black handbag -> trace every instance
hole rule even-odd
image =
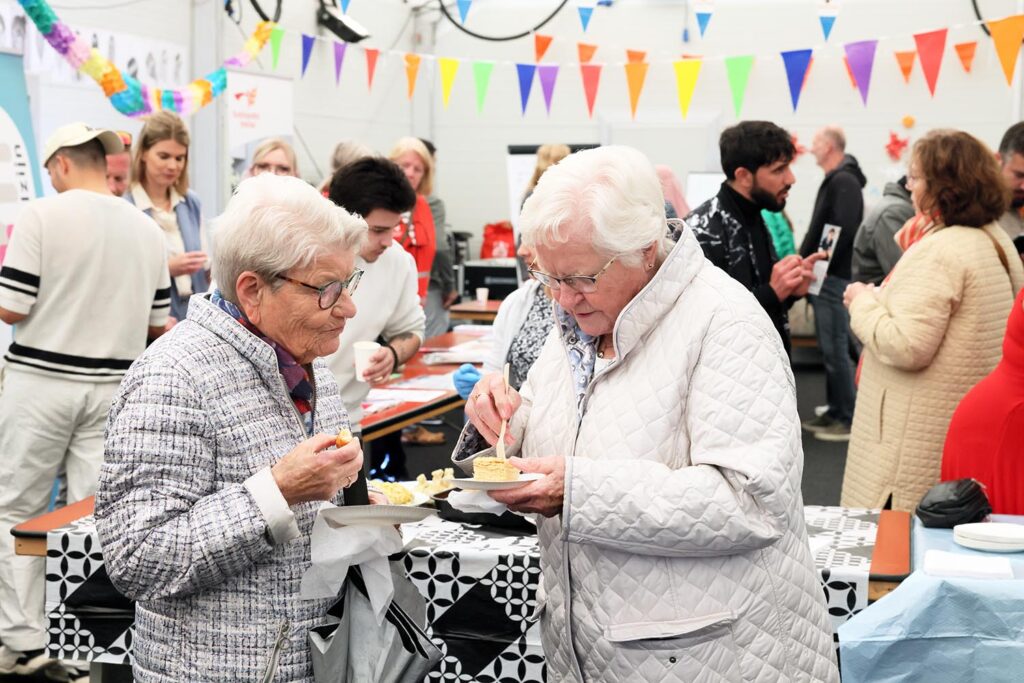
[[[981,484],[973,479],[961,479],[940,483],[932,487],[923,497],[916,510],[916,515],[925,527],[934,528],[952,528],[959,524],[981,522],[993,511]]]

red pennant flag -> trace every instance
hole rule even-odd
[[[955,48],[965,72],[970,73],[972,68],[973,61],[977,46],[977,41],[971,41],[973,42],[960,43],[955,45]]]
[[[580,64],[581,72],[588,110],[588,114],[592,119],[594,103],[596,98],[603,64]]]
[[[554,37],[540,34],[534,34],[535,50],[535,61],[540,62],[548,49]]]
[[[577,43],[579,59],[580,63],[583,64],[590,62],[594,55],[598,47],[597,45],[584,43]]]
[[[368,78],[368,89],[372,89],[373,82],[377,60],[379,56],[379,49],[365,48],[365,52]]]
[[[626,51],[628,63],[632,64],[635,63],[642,63],[646,60],[647,52],[643,51],[633,50],[627,49]]]
[[[947,35],[947,28],[925,33],[915,34],[914,38],[917,45],[922,71],[926,79],[931,95],[934,96],[935,89],[941,66]]]
[[[895,51],[894,54],[898,63],[906,83],[909,83],[910,77],[917,54],[916,50],[910,50],[908,51]]]

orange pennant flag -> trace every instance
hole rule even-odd
[[[973,61],[977,46],[977,41],[956,44],[955,47],[957,53],[965,72],[970,73],[972,68]]]
[[[627,59],[628,63],[641,63],[645,61],[647,55],[647,51],[642,51],[626,49]]]
[[[577,43],[579,59],[580,63],[583,64],[590,62],[594,55],[598,47],[597,45],[584,43]]]
[[[1012,82],[1017,60],[1017,56],[1024,36],[1024,15],[1015,15],[998,21],[988,22],[988,27],[1008,84]]]
[[[649,65],[647,63],[631,61],[624,66],[626,74],[629,91],[632,118],[635,118],[638,101],[643,88]]]
[[[535,50],[535,61],[540,62],[548,49],[554,37],[540,34],[534,34]]]
[[[848,59],[845,54],[843,57],[843,62],[849,79],[851,84],[852,88],[857,89],[857,84],[856,79],[850,67]]]
[[[801,86],[801,92],[806,87],[811,69],[814,63],[814,57],[812,56],[808,62],[807,70],[805,71],[803,80]]]
[[[412,53],[407,53],[404,57],[406,68],[406,72],[408,87],[408,98],[412,100],[416,86],[418,70],[420,65],[421,59],[419,55]]]
[[[367,67],[368,81],[368,88],[372,89],[376,65],[379,54],[379,49],[369,48],[365,48],[365,54]]]
[[[909,83],[910,77],[917,54],[916,50],[910,50],[908,51],[895,51],[894,54],[898,63],[906,83]]]

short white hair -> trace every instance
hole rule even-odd
[[[275,289],[281,285],[275,276],[294,268],[302,269],[312,265],[318,256],[334,251],[358,252],[366,238],[367,224],[363,219],[348,212],[321,195],[314,187],[297,177],[262,174],[244,180],[239,185],[224,211],[213,223],[213,274],[224,298],[238,304],[235,284],[240,274],[246,271],[256,272]]]
[[[539,243],[552,248],[569,240],[566,227],[584,222],[592,227],[591,240],[596,250],[609,256],[616,256],[627,266],[638,266],[641,262],[641,251],[653,243],[658,244],[658,259],[664,258],[669,249],[665,202],[660,182],[653,166],[644,154],[633,148],[624,146],[606,146],[573,153],[544,172],[530,197],[526,200],[519,220],[523,245],[532,249]]]

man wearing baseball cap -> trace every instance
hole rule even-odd
[[[45,656],[43,559],[15,556],[11,527],[45,512],[55,477],[62,466],[66,471],[69,503],[93,495],[103,454],[103,432],[110,402],[123,374],[145,347],[148,337],[155,337],[163,330],[169,310],[169,282],[163,236],[156,223],[135,207],[110,193],[107,185],[105,156],[123,151],[123,143],[116,133],[76,123],[59,128],[45,143],[44,164],[58,195],[29,202],[17,217],[0,274],[0,319],[14,326],[13,340],[4,355],[0,396],[0,643],[0,674],[28,674],[56,665]]]

